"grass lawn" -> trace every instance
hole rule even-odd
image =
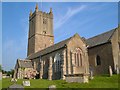
[[[34,80],[32,79],[31,81],[30,79],[31,85],[30,87],[24,87],[27,88],[48,88],[49,85],[56,85],[57,88],[118,88],[118,75],[114,75],[111,77],[110,77],[106,75],[101,75],[103,76],[95,76],[94,79],[89,81],[89,83],[84,83],[86,84],[82,83],[68,83],[63,80],[51,80],[53,81],[45,80],[38,79]],[[6,88],[13,84],[14,83],[10,82],[10,79],[2,79],[2,88]],[[22,84],[22,81],[24,80],[19,80],[18,79],[17,84]]]
[[[0,80],[0,90],[1,90],[2,86],[2,80]]]

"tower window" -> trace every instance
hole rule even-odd
[[[43,31],[43,34],[46,34],[46,31]]]
[[[101,65],[101,59],[99,55],[97,55],[96,59],[96,63],[97,67],[99,65]]]
[[[43,20],[43,24],[47,24],[47,19],[44,18]]]

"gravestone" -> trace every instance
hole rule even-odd
[[[117,64],[116,67],[116,74],[119,74],[119,68]]]
[[[7,90],[24,90],[24,87],[22,85],[16,84],[14,84],[10,86]]]
[[[50,85],[49,88],[49,90],[56,90],[56,86],[54,85]]]
[[[30,81],[23,81],[23,86],[30,86]]]
[[[113,72],[112,73],[112,68],[113,67],[109,66],[109,75],[112,76]]]
[[[93,71],[91,69],[90,74],[90,79],[92,80],[94,78],[93,75]]]

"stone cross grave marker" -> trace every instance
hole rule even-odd
[[[93,71],[91,69],[90,74],[90,79],[92,80],[94,78],[93,75]]]
[[[14,84],[10,86],[9,87],[7,90],[24,90],[24,87],[22,85],[16,84]]]

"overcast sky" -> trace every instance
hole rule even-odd
[[[82,37],[88,38],[96,35],[110,30],[117,27],[118,23],[118,4],[117,2],[113,2],[109,3],[110,2],[104,3],[92,3],[94,2],[86,3],[80,2],[74,3],[76,2],[68,3],[69,2],[63,3],[59,3],[55,2],[57,3],[38,3],[39,5],[39,10],[46,11],[44,12],[49,12],[50,7],[52,7],[54,16],[54,29],[55,43],[70,37],[76,33],[77,33]],[[29,21],[28,23],[29,17],[29,13],[31,9],[34,13],[36,3],[31,2],[21,2],[11,3],[6,2],[2,3],[2,61],[3,67],[5,70],[9,70],[14,68],[17,58],[24,59],[22,58],[26,58],[27,50],[28,28]]]

